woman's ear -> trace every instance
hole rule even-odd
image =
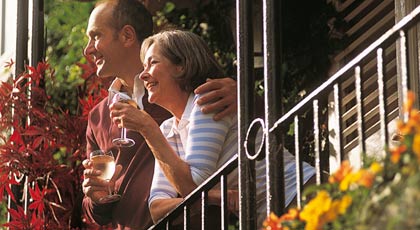
[[[184,75],[184,69],[185,71],[184,66],[178,65],[177,64],[176,69],[177,73],[176,74],[177,77]]]
[[[134,28],[130,25],[124,25],[122,29],[120,31],[120,39],[123,41],[124,45],[124,46],[128,47],[137,42],[137,36]]]

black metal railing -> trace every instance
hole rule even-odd
[[[387,127],[390,121],[389,96],[397,92],[389,92],[393,88],[388,85],[398,81],[397,93],[404,99],[410,87],[407,74],[407,50],[411,48],[407,46],[406,33],[420,18],[420,7],[416,8],[410,13],[317,88],[295,106],[283,115],[276,102],[279,97],[279,59],[280,47],[279,30],[280,22],[277,17],[281,1],[272,0],[263,2],[264,16],[264,60],[265,114],[264,119],[251,120],[253,107],[251,98],[253,87],[249,87],[253,81],[252,40],[250,40],[252,30],[250,13],[253,1],[245,0],[237,0],[238,98],[239,153],[194,191],[176,208],[151,229],[171,229],[171,222],[180,215],[184,216],[184,229],[191,229],[188,224],[189,209],[192,203],[201,199],[202,222],[201,228],[206,229],[206,214],[207,192],[218,183],[222,184],[221,215],[222,222],[221,229],[228,229],[226,198],[226,176],[238,167],[240,200],[239,225],[241,229],[258,229],[262,226],[256,226],[255,184],[250,181],[255,181],[255,160],[263,158],[266,164],[267,214],[273,212],[279,215],[284,212],[284,183],[282,151],[284,136],[292,123],[294,127],[294,148],[292,152],[296,156],[297,180],[297,205],[300,206],[300,192],[302,188],[302,164],[303,158],[301,136],[303,115],[311,115],[310,127],[302,127],[312,132],[311,152],[316,170],[316,183],[323,183],[323,171],[329,171],[330,150],[328,146],[331,136],[330,129],[335,130],[337,145],[335,158],[339,162],[348,157],[349,149],[356,149],[359,153],[366,154],[366,141],[373,133],[368,131],[373,127],[366,121],[374,116],[377,121],[373,123],[378,129],[382,146],[389,144],[389,131]],[[265,148],[256,147],[250,144],[255,136],[253,130],[257,127],[263,127]],[[350,127],[356,131],[351,142],[344,139],[343,133]],[[351,116],[355,116],[350,125],[344,122],[343,118]],[[369,74],[374,80],[365,78],[372,68],[370,63],[374,63],[375,71]],[[333,114],[337,119],[334,124],[327,122]],[[367,85],[373,82],[376,89],[371,91]],[[343,101],[353,101],[345,107]],[[392,51],[396,55],[388,55]]]

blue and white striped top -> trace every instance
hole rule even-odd
[[[199,185],[215,172],[235,154],[237,153],[237,140],[238,136],[237,131],[237,116],[226,117],[219,121],[213,121],[213,114],[203,114],[198,105],[194,102],[200,97],[191,93],[181,119],[177,126],[174,117],[163,122],[160,127],[163,134],[177,154],[190,165],[191,174],[194,182]],[[156,199],[169,198],[174,198],[178,196],[177,192],[166,178],[158,163],[156,162],[149,203]],[[228,176],[228,188],[234,188],[237,184],[237,172],[232,176]]]
[[[185,161],[189,164],[194,182],[199,185],[203,182],[234,155],[238,152],[238,139],[237,116],[230,117],[226,117],[219,121],[213,121],[213,114],[202,114],[200,106],[195,103],[199,96],[191,93],[181,119],[177,126],[173,117],[163,122],[160,127],[163,134],[177,154]],[[149,205],[156,199],[176,198],[179,195],[166,178],[158,163],[156,161],[154,175],[149,200]],[[262,222],[266,216],[266,165],[265,160],[256,162],[256,180],[258,223],[262,227]],[[293,199],[296,195],[296,170],[295,157],[284,148],[284,152],[285,200],[286,206],[290,204]],[[228,188],[233,189],[238,189],[238,172],[236,168],[228,177]],[[303,164],[303,178],[305,182],[313,176],[315,172],[314,168],[305,162]],[[262,135],[261,129],[258,135]],[[257,137],[257,141],[262,139]],[[256,142],[256,147],[260,144]]]

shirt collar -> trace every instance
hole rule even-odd
[[[142,99],[145,93],[145,89],[143,83],[143,81],[139,78],[139,74],[134,77],[134,84],[132,97],[137,103],[140,109],[144,109]],[[122,83],[119,78],[115,78],[111,84],[108,90],[108,105],[111,100],[114,94],[120,91],[122,87]]]
[[[179,133],[179,131],[185,129],[188,125],[190,120],[190,116],[192,112],[193,106],[194,108],[195,99],[196,99],[194,94],[192,92],[189,97],[183,113],[179,122],[177,126],[176,122],[175,117],[172,117],[172,126],[170,132],[168,133],[168,137],[172,137],[175,133]]]

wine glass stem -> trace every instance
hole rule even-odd
[[[113,193],[111,188],[112,187],[108,185],[108,194],[111,196]]]
[[[124,141],[126,138],[126,128],[122,128],[121,131],[121,137]]]

